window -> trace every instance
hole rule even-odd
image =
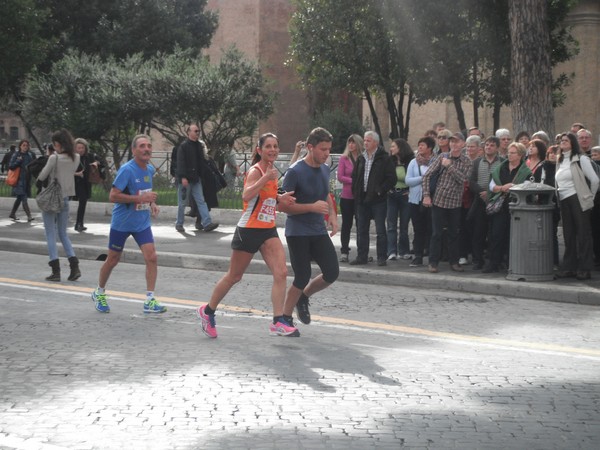
[[[19,128],[17,127],[11,126],[10,129],[10,137],[9,135],[10,140],[15,140],[15,141],[20,139],[19,136]]]

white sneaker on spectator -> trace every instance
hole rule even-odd
[[[467,258],[462,257],[463,258],[460,258],[458,263],[460,264],[458,265],[467,265],[468,263],[468,262]]]
[[[394,253],[393,253],[389,255],[387,259],[388,261],[397,260],[397,255]]]

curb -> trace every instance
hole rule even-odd
[[[493,295],[567,303],[600,306],[600,293],[598,289],[575,282],[564,285],[558,285],[551,282],[528,282],[510,281],[503,278],[486,279],[439,274],[433,275],[420,272],[409,273],[384,269],[357,268],[341,266],[338,281],[368,285],[407,286],[409,287],[422,286],[428,289],[473,293],[485,295]],[[159,252],[159,265],[165,267],[173,267],[224,272],[228,270],[230,257],[186,254],[171,252]],[[0,237],[0,251],[47,255],[47,247],[45,242],[34,242]],[[106,253],[106,247],[91,246],[73,243],[79,260],[97,260],[100,255]],[[124,249],[121,261],[133,264],[145,264],[141,252],[135,249]],[[266,275],[271,274],[262,260],[252,260],[246,273]],[[288,273],[293,273],[291,266],[287,263]],[[59,245],[61,257],[65,257]]]

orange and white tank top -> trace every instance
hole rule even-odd
[[[275,224],[276,210],[276,202],[278,186],[277,180],[269,180],[261,189],[258,195],[249,200],[244,202],[242,215],[238,222],[237,226],[243,228],[273,228],[277,225]],[[249,172],[255,168],[259,170],[264,177],[265,173],[257,163],[251,167]]]

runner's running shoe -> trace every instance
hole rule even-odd
[[[298,329],[292,326],[283,319],[282,319],[275,324],[271,323],[270,328],[270,335],[275,336],[280,336],[299,337],[300,333]]]
[[[156,299],[152,298],[153,299],[147,300],[144,304],[144,313],[162,313],[166,312],[167,308],[164,306],[159,304],[159,303]]]
[[[297,314],[300,321],[304,324],[310,324],[311,320],[311,317],[309,309],[309,298],[303,293],[301,293],[300,297],[296,305]]]
[[[214,314],[206,314],[205,309],[207,305],[202,305],[204,306],[199,307],[196,312],[198,317],[201,321],[201,326],[203,331],[208,337],[213,338],[217,338],[217,333],[215,319]]]
[[[103,313],[108,313],[110,312],[110,308],[107,302],[107,295],[104,293],[99,293],[96,288],[96,290],[94,290],[91,296],[92,299],[95,303],[96,310]]]

